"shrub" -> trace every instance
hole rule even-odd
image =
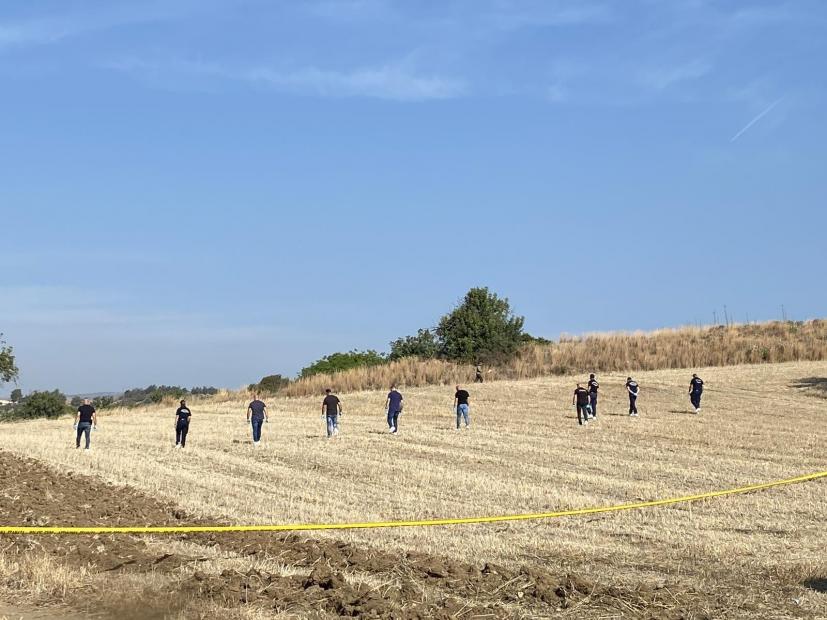
[[[387,359],[381,354],[373,350],[361,351],[354,350],[346,353],[336,353],[326,356],[307,367],[302,369],[300,376],[304,378],[319,374],[329,374],[360,367],[365,367],[374,366],[386,363]]]
[[[436,357],[439,351],[439,344],[433,331],[429,329],[420,329],[415,336],[409,336],[398,339],[390,343],[391,349],[388,359],[394,361],[407,357],[417,357],[421,359],[430,359]]]
[[[290,384],[290,379],[278,374],[264,376],[257,384],[250,384],[247,388],[252,392],[258,392],[274,394]]]
[[[56,418],[71,412],[71,410],[67,404],[65,396],[57,390],[49,392],[33,392],[24,398],[19,406],[14,409],[15,417],[31,419],[32,418]]]

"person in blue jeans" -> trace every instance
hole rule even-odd
[[[704,387],[704,383],[702,379],[699,378],[697,374],[693,374],[690,383],[689,394],[691,403],[694,409],[694,414],[700,414],[701,400]]]
[[[338,434],[339,428],[338,418],[342,411],[341,403],[338,397],[332,393],[332,390],[328,388],[324,391],[326,395],[322,404],[322,415],[326,418],[327,437],[330,438]]]
[[[398,421],[404,405],[404,399],[401,393],[397,389],[395,385],[392,385],[386,401],[387,421],[389,428],[389,432],[392,434],[398,434],[399,426]]]
[[[254,394],[254,400],[248,405],[247,414],[247,422],[251,424],[253,445],[258,446],[260,442],[262,426],[268,420],[266,404],[260,400],[258,394]]]
[[[470,396],[468,392],[457,385],[456,388],[454,403],[454,407],[456,412],[456,429],[460,431],[461,421],[464,421],[465,427],[467,429],[470,425],[469,400]]]
[[[598,381],[596,379],[595,374],[591,374],[588,383],[589,403],[591,410],[590,417],[596,419],[597,417],[597,408],[599,385]]]
[[[81,437],[85,434],[85,451],[90,451],[91,430],[96,428],[96,410],[90,403],[89,399],[85,399],[82,405],[78,408],[74,428],[76,431],[76,449],[80,448]]]

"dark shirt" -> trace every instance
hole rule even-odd
[[[252,418],[259,419],[263,419],[266,406],[266,404],[259,400],[255,400],[250,403],[248,407],[252,412]]]
[[[630,395],[634,396],[638,396],[637,395],[639,388],[637,382],[633,381],[630,381],[626,383],[626,386],[629,391],[630,389]]]
[[[340,401],[336,395],[330,394],[324,398],[323,404],[326,408],[326,415],[338,415],[338,406]]]
[[[589,404],[589,392],[584,388],[580,387],[575,389],[574,394],[576,401],[578,405],[585,405]]]
[[[691,379],[690,386],[693,393],[703,393],[703,382],[700,378],[695,378]]]
[[[468,405],[470,394],[465,390],[458,390],[455,395],[455,399],[457,400],[458,405]]]
[[[79,407],[77,411],[79,415],[79,423],[91,423],[92,421],[93,415],[96,411],[93,406],[85,404]]]
[[[393,390],[388,394],[389,406],[389,410],[392,412],[398,412],[402,410],[402,404],[403,398],[402,394],[397,391]]]
[[[589,393],[592,393],[597,394],[599,389],[599,384],[596,380],[592,379],[591,379],[588,384],[588,389]]]
[[[191,413],[189,409],[185,407],[179,407],[176,412],[177,420],[178,423],[188,423],[191,416]]]

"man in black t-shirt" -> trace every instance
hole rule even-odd
[[[694,409],[695,414],[700,414],[701,398],[704,387],[704,382],[699,378],[697,374],[693,374],[690,383],[689,393],[690,397],[690,401]]]
[[[90,450],[91,430],[96,427],[96,410],[91,404],[89,399],[84,399],[83,404],[78,408],[74,427],[76,431],[76,448],[80,448],[81,435],[85,435],[85,451]]]
[[[578,421],[578,425],[583,425],[588,424],[589,416],[589,392],[578,383],[576,388],[573,394],[572,405],[576,406]]]
[[[597,418],[597,407],[599,384],[596,379],[594,374],[590,374],[590,378],[588,384],[589,402],[591,410],[590,418]]]
[[[322,404],[322,414],[325,418],[328,438],[338,435],[339,429],[339,423],[338,418],[342,411],[341,403],[338,397],[331,392],[333,391],[329,388],[324,391],[326,395]]]
[[[176,448],[180,449],[185,447],[191,413],[184,400],[180,400],[180,406],[176,412],[176,422],[175,426],[176,434]]]
[[[457,385],[456,388],[454,403],[454,409],[456,413],[456,429],[460,430],[461,421],[464,421],[465,427],[467,429],[470,425],[470,413],[469,400],[470,396],[468,392]]]
[[[251,425],[253,445],[258,446],[260,442],[262,426],[268,420],[266,404],[260,400],[258,394],[254,394],[254,400],[248,405],[247,416],[247,420]]]

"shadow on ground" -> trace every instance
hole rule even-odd
[[[827,398],[827,377],[805,377],[797,380],[791,384],[791,387],[816,392],[815,395]]]
[[[827,578],[814,578],[807,581],[805,581],[803,585],[807,588],[821,593],[827,593]]]

